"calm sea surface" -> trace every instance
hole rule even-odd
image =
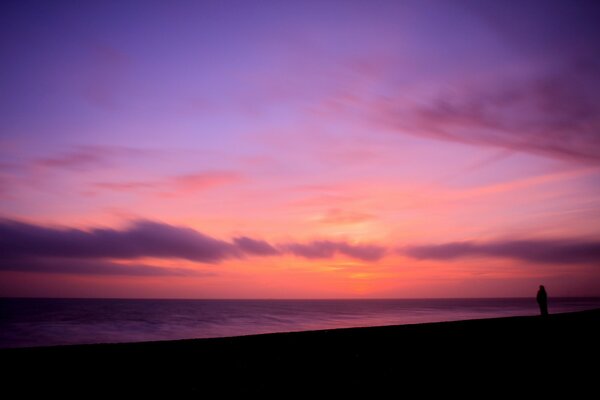
[[[146,341],[233,336],[277,332],[419,323],[496,317],[538,315],[536,299],[461,299],[335,300],[129,300],[107,299],[8,299],[0,299],[0,348],[92,343]],[[600,308],[600,298],[551,298],[549,307],[551,313]]]

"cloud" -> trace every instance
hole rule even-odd
[[[3,171],[0,165],[0,199],[5,198],[10,198],[12,194],[14,186],[18,183],[18,179],[14,176]]]
[[[509,2],[465,2],[459,7],[479,20],[479,32],[492,34],[494,38],[490,48],[480,48],[477,52],[483,61],[487,51],[496,53],[497,62],[485,69],[479,68],[471,73],[464,74],[472,65],[470,60],[457,58],[445,60],[448,68],[457,68],[461,75],[456,81],[451,76],[438,83],[434,78],[423,90],[427,92],[397,89],[397,94],[388,99],[381,99],[380,118],[396,132],[482,146],[489,146],[573,162],[600,163],[600,47],[600,41],[589,39],[600,35],[600,25],[596,22],[600,16],[599,2],[589,1],[565,2],[542,2],[536,0],[520,2],[518,8]],[[464,26],[464,33],[474,26]]]
[[[190,228],[143,220],[139,220],[122,229],[104,228],[82,229],[47,227],[11,220],[0,220],[0,270],[58,273],[74,273],[103,275],[174,276],[200,275],[204,273],[186,269],[161,267],[134,263],[138,259],[149,258],[172,259],[184,259],[200,263],[214,264],[230,259],[251,256],[273,256],[287,253],[310,259],[323,258],[332,258],[339,254],[352,258],[367,261],[376,261],[385,255],[385,248],[374,245],[352,244],[341,241],[314,241],[306,244],[296,243],[275,246],[265,241],[243,236],[237,237],[230,241],[216,239]]]
[[[33,161],[33,166],[51,169],[86,170],[95,168],[111,166],[116,158],[125,158],[142,155],[148,151],[128,147],[112,146],[76,146],[70,150],[50,157],[42,157]]]
[[[246,254],[256,255],[263,256],[276,255],[281,252],[267,242],[262,240],[258,240],[247,237],[235,237],[234,240],[235,245]]]
[[[536,263],[547,264],[585,264],[600,263],[600,241],[565,239],[556,239],[552,240],[527,240],[499,241],[483,243],[471,242],[454,242],[442,244],[413,246],[401,248],[399,252],[410,257],[421,259],[450,260],[471,257],[490,257],[507,258]]]
[[[38,256],[39,257],[85,258],[132,259],[145,257],[168,258],[178,258],[207,263],[214,263],[240,255],[239,249],[233,244],[210,237],[189,228],[142,220],[135,222],[130,226],[122,230],[99,228],[89,230],[49,228],[13,221],[5,221],[0,224],[0,251],[6,257]]]
[[[310,259],[329,258],[335,257],[336,253],[340,253],[353,258],[365,261],[376,261],[382,258],[387,250],[383,247],[375,245],[355,245],[337,241],[320,240],[307,243],[290,243],[280,246],[286,251],[298,256]]]
[[[99,182],[93,185],[99,189],[105,189],[113,191],[122,192],[128,192],[144,190],[152,189],[156,189],[156,183],[148,181],[128,181],[126,182]]]
[[[90,148],[81,148],[79,149],[54,156],[36,160],[35,165],[38,166],[50,168],[56,168],[76,170],[83,170],[96,167],[101,167],[107,165],[106,153]]]
[[[13,259],[5,259],[0,265],[0,271],[34,272],[66,274],[99,275],[134,276],[164,277],[166,276],[199,277],[214,276],[216,273],[183,268],[161,267],[143,264],[124,264],[103,260],[74,259],[56,258],[17,258]]]
[[[336,225],[355,224],[375,219],[374,216],[370,214],[359,212],[343,210],[337,208],[333,208],[328,210],[319,220],[319,222],[329,225]]]
[[[193,174],[181,175],[171,178],[170,182],[176,192],[183,193],[197,192],[198,191],[239,181],[242,179],[241,174],[231,171],[207,171]]]
[[[494,82],[462,87],[430,97],[417,104],[398,101],[385,101],[380,115],[385,124],[400,132],[443,140],[502,148],[515,152],[525,152],[559,159],[589,163],[600,163],[600,80],[597,73],[600,63],[597,57],[584,57],[552,72],[542,72],[534,78],[504,79],[501,85]]]
[[[338,251],[347,256],[357,259],[367,261],[376,261],[380,259],[385,255],[386,251],[384,247],[376,245],[353,245],[343,242],[338,242]]]
[[[170,197],[189,194],[241,181],[243,178],[241,174],[234,171],[226,171],[215,170],[211,171],[204,171],[191,174],[185,174],[172,176],[167,178],[158,180],[136,181],[106,182],[98,182],[93,185],[97,189],[134,193],[151,191],[164,196]]]

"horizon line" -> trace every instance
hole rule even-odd
[[[362,298],[358,297],[298,298],[197,298],[137,297],[59,297],[37,296],[0,296],[0,300],[16,299],[57,300],[139,300],[188,301],[345,301],[354,301],[359,300],[363,301],[378,300],[494,300],[517,299],[531,299],[535,300],[535,295],[530,296],[484,297],[384,297]],[[548,299],[600,299],[600,296],[552,296]]]

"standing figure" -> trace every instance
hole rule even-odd
[[[541,315],[543,316],[547,316],[548,314],[547,294],[545,289],[543,285],[540,285],[537,294],[536,299],[539,306]]]

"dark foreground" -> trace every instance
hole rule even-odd
[[[108,344],[1,350],[3,394],[17,393],[13,398],[24,398],[28,395],[88,397],[94,395],[155,395],[170,398],[224,397],[228,394],[276,395],[281,398],[325,394],[390,394],[394,397],[422,397],[430,394],[492,396],[502,394],[520,397],[525,394],[564,394],[570,397],[587,397],[594,393],[600,380],[600,310],[552,315],[548,317],[519,317],[412,325],[260,335],[242,337],[125,344]]]

